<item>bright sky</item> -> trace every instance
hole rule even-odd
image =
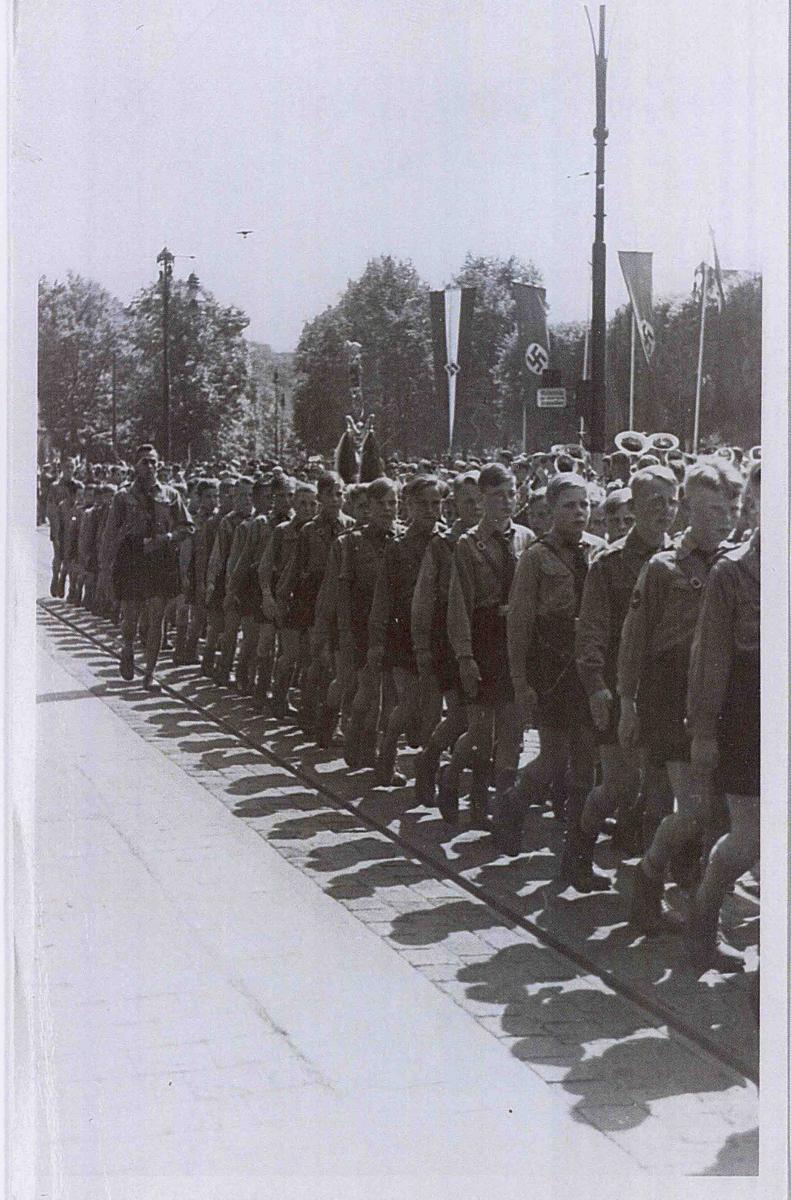
[[[374,254],[408,257],[432,286],[447,284],[467,252],[531,258],[543,272],[553,320],[586,319],[594,202],[593,157],[594,91],[592,46],[582,4],[555,0],[180,0],[20,0],[17,28],[14,202],[22,242],[38,273],[61,278],[69,268],[96,279],[125,300],[156,276],[155,259],[163,244],[196,260],[176,262],[177,275],[194,271],[222,301],[240,304],[251,316],[251,335],[280,349],[294,348],[303,322],[328,305]],[[763,268],[760,147],[786,114],[767,110],[768,37],[784,37],[784,5],[775,0],[621,0],[608,6],[609,69],[607,179],[608,309],[627,299],[615,256],[618,249],[653,250],[655,293],[689,291],[695,265],[709,250],[707,224],[714,226],[723,267]]]

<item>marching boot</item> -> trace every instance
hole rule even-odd
[[[247,695],[249,692],[249,673],[248,664],[241,661],[237,663],[234,680],[234,686],[240,695]]]
[[[445,765],[440,769],[439,776],[437,802],[440,814],[446,823],[453,825],[457,824],[459,813],[458,786],[451,783],[449,766]]]
[[[516,771],[495,771],[496,797],[494,807],[492,831],[495,845],[499,853],[510,856],[517,856],[521,853],[522,831],[524,819],[522,801],[515,789]]]
[[[395,769],[397,753],[395,746],[391,746],[383,739],[382,746],[376,760],[376,781],[379,786],[390,787],[402,787],[406,785],[406,777]]]
[[[60,593],[59,586],[59,572],[57,569],[53,569],[50,586],[50,595],[54,598],[58,598]]]
[[[359,765],[363,767],[376,768],[377,762],[377,732],[376,728],[367,728],[362,731],[359,744]]]
[[[415,756],[414,763],[414,789],[416,803],[430,807],[434,805],[436,800],[436,778],[438,767],[438,757],[426,747]]]
[[[597,869],[593,864],[593,855],[598,837],[596,833],[591,834],[585,833],[582,829],[578,828],[570,832],[571,848],[573,860],[571,884],[578,890],[583,892],[606,891],[610,890],[610,880],[608,876]]]
[[[134,650],[132,644],[125,644],[122,649],[120,659],[120,673],[122,678],[127,682],[133,680],[135,671]]]
[[[186,660],[186,630],[180,626],[177,630],[172,660],[173,666],[180,666],[185,664]]]
[[[663,903],[664,881],[650,878],[640,863],[634,872],[632,895],[628,918],[629,923],[646,935],[658,935],[664,933],[677,933],[681,931],[682,921],[675,915],[665,910]]]
[[[488,812],[489,787],[488,776],[488,770],[483,773],[473,769],[472,784],[469,796],[470,814],[470,820],[471,828],[484,831],[489,831],[491,827]]]
[[[233,663],[235,649],[235,645],[229,649],[226,647],[221,647],[219,654],[219,659],[214,674],[214,681],[218,686],[229,687],[230,683],[230,673]]]
[[[201,674],[205,677],[212,678],[214,674],[215,664],[215,650],[205,650],[201,662]]]
[[[338,719],[338,713],[325,702],[319,705],[316,721],[316,736],[317,744],[323,749],[330,749],[333,745]]]
[[[257,658],[256,663],[255,680],[253,690],[252,697],[256,710],[260,712],[266,711],[267,703],[267,675],[264,661]]]
[[[711,969],[715,969],[722,973],[739,973],[744,971],[745,965],[743,957],[735,951],[719,943],[717,932],[718,928],[719,914],[718,910],[706,911],[700,905],[696,897],[691,906],[689,918],[683,932],[683,944],[686,956],[693,967],[701,974]]]

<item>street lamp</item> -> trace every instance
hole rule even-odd
[[[157,257],[157,261],[162,288],[163,361],[162,370],[163,432],[163,457],[169,462],[171,455],[171,421],[169,365],[169,312],[170,290],[173,271],[173,263],[176,257],[194,259],[195,255],[175,255],[165,246]],[[197,277],[192,274],[189,279],[194,281],[194,292],[197,293]]]
[[[166,461],[170,461],[171,451],[171,427],[169,365],[169,302],[174,256],[165,246],[156,259],[160,269],[159,274],[162,286],[162,321],[163,343],[162,382],[163,424],[163,455]]]

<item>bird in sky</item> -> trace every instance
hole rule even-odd
[[[255,231],[251,229],[244,230],[240,230],[236,233],[241,236],[245,239],[252,233]]]

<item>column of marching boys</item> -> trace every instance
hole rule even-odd
[[[677,932],[697,969],[741,970],[743,962],[718,936],[718,914],[733,883],[758,862],[760,732],[759,717],[760,462],[743,473],[721,456],[700,457],[680,472],[658,462],[638,469],[600,502],[600,536],[590,533],[591,481],[572,470],[552,474],[544,488],[520,491],[507,460],[479,464],[448,479],[427,470],[345,487],[337,473],[323,470],[314,483],[276,469],[266,476],[199,471],[183,482],[165,482],[154,446],[139,448],[130,479],[115,467],[98,482],[77,479],[69,462],[49,491],[46,505],[53,545],[52,593],[121,625],[121,677],[133,680],[140,641],[144,687],[151,688],[164,637],[174,637],[172,662],[235,689],[280,722],[297,722],[321,747],[341,749],[350,769],[371,768],[378,787],[405,787],[403,746],[413,747],[414,798],[455,826],[465,793],[469,824],[490,834],[496,854],[522,854],[526,809],[550,804],[565,833],[557,880],[582,892],[608,889],[611,880],[592,863],[598,838],[608,829],[623,854],[638,858],[627,915],[636,929],[651,936]],[[687,889],[690,904],[684,923],[662,896],[668,878]],[[525,729],[537,728],[541,752],[519,772]]]

